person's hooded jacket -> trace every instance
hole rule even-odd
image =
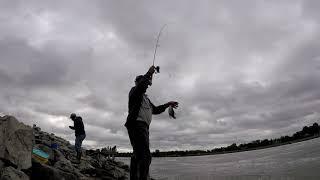
[[[148,87],[148,85],[151,85],[152,74],[148,72],[146,74],[140,77],[136,84],[136,86],[132,87],[129,93],[128,114],[127,119],[125,125],[128,128],[134,125],[137,121],[141,105],[143,100],[143,96],[145,93]],[[151,105],[152,109],[152,114],[159,114],[165,111],[168,106],[169,108],[169,104],[164,104],[159,106],[155,106],[151,101],[149,101]]]

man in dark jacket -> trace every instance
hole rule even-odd
[[[69,128],[75,131],[75,137],[76,135],[75,144],[75,148],[77,155],[77,160],[80,161],[81,159],[82,150],[81,152],[82,141],[85,139],[86,135],[84,128],[84,125],[81,117],[79,116],[75,116],[77,115],[73,113],[70,115],[70,119],[74,121],[74,126],[69,126]]]
[[[177,108],[179,103],[172,101],[165,104],[158,106],[153,105],[146,94],[147,87],[152,85],[152,77],[155,71],[155,67],[151,66],[148,72],[144,75],[137,76],[135,80],[135,86],[130,90],[129,95],[129,113],[125,125],[128,131],[130,142],[133,148],[133,154],[131,158],[130,167],[130,180],[147,180],[149,175],[149,167],[151,163],[151,155],[149,147],[149,126],[151,122],[152,118],[152,114],[159,114],[163,112],[170,106]]]

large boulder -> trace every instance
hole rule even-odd
[[[25,173],[10,166],[5,168],[4,168],[1,173],[0,179],[3,180],[29,180],[29,178]]]
[[[4,159],[5,161],[9,161],[20,169],[27,169],[31,167],[31,157],[33,142],[33,132],[32,128],[20,122],[12,116],[5,116],[0,118],[0,159]]]

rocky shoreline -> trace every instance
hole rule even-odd
[[[98,150],[84,152],[80,163],[76,161],[76,154],[73,146],[67,141],[61,138],[43,131],[38,127],[31,127],[19,122],[14,116],[4,116],[0,118],[0,180],[27,180],[32,179],[59,180],[124,180],[128,179],[129,173],[129,167],[121,162],[114,161]],[[38,149],[44,152],[48,155],[46,162],[42,162],[33,155],[33,149]],[[51,146],[54,141],[55,147]]]

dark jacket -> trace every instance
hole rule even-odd
[[[84,135],[85,135],[84,125],[81,117],[79,116],[77,116],[74,121],[74,125],[73,127],[69,127],[74,130],[75,130],[75,136]]]
[[[139,113],[143,98],[143,95],[148,87],[149,81],[151,78],[151,74],[147,73],[146,73],[142,79],[135,87],[132,87],[129,93],[129,96],[128,109],[129,107],[127,119],[125,125],[127,128],[133,126],[135,123],[139,114]],[[152,107],[152,113],[155,114],[159,114],[165,111],[166,109],[169,105],[166,104],[158,106],[153,105],[150,100],[150,103]]]

